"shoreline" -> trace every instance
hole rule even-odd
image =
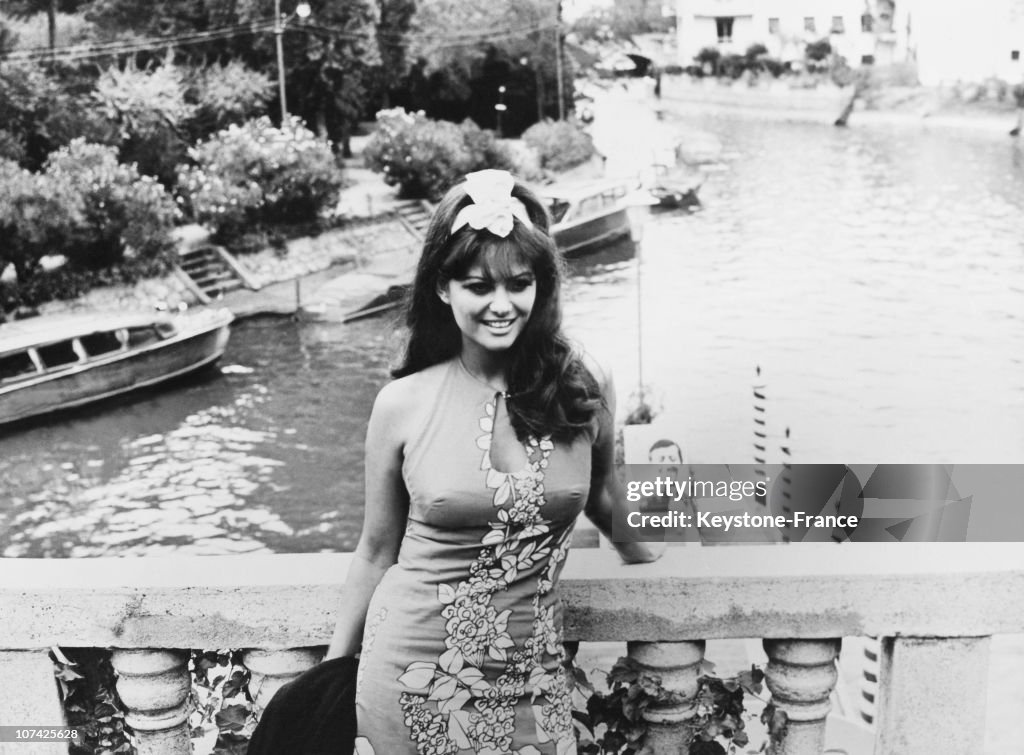
[[[851,89],[827,85],[806,89],[794,89],[778,81],[764,86],[726,85],[716,82],[695,82],[682,79],[665,79],[661,101],[677,105],[681,103],[701,111],[720,111],[773,120],[833,124],[852,93]],[[967,130],[1011,137],[1009,133],[1015,124],[1015,108],[1012,102],[993,102],[986,100],[967,102],[951,99],[947,90],[920,87],[883,87],[871,95],[874,104],[867,105],[864,99],[858,100],[846,128],[890,126],[927,129]],[[657,110],[659,101],[651,96],[650,103]]]

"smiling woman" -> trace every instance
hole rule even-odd
[[[478,370],[484,369],[493,352],[500,352],[510,347],[522,332],[533,308],[536,297],[536,283],[531,269],[521,264],[513,267],[508,278],[489,271],[479,262],[469,269],[464,277],[450,282],[438,292],[442,300],[451,307],[453,317],[463,335],[462,353],[460,357],[464,363],[475,362]]]
[[[557,588],[576,517],[584,510],[604,532],[628,532],[626,499],[612,468],[614,398],[608,376],[574,350],[561,331],[562,261],[548,232],[548,217],[538,197],[504,171],[472,173],[443,198],[428,229],[406,316],[410,336],[402,364],[376,399],[367,431],[365,464],[366,500],[364,528],[348,575],[328,659],[361,653],[356,691],[360,753],[568,753],[575,745],[561,634],[562,610]],[[627,563],[656,558],[644,544],[630,541],[615,545]]]

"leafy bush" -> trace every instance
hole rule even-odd
[[[111,67],[104,71],[97,80],[94,96],[106,118],[117,126],[121,142],[120,158],[124,161],[138,164],[140,172],[158,177],[167,187],[173,185],[177,165],[186,159],[187,144],[182,135],[182,128],[195,113],[195,106],[186,101],[187,82],[185,72],[176,66],[166,65],[143,71],[131,65],[125,68]]]
[[[757,73],[765,72],[776,78],[782,74],[785,70],[785,64],[780,60],[771,56],[766,46],[760,43],[754,43],[748,47],[744,54],[747,69]]]
[[[718,71],[719,75],[734,79],[738,78],[747,70],[748,64],[747,60],[742,55],[731,53],[722,57],[720,62]]]
[[[251,69],[239,61],[233,60],[223,65],[211,65],[196,72],[191,81],[187,97],[195,103],[195,109],[189,126],[192,136],[197,139],[235,123],[239,124],[263,114],[269,101],[273,96],[273,84],[265,74]]]
[[[46,255],[60,253],[69,240],[75,238],[82,222],[83,208],[81,196],[77,191],[48,175],[33,173],[22,168],[13,161],[0,159],[0,238],[4,239],[0,247],[0,271],[13,263],[20,285],[27,282],[39,271],[41,258]]]
[[[25,62],[5,62],[0,68],[0,123],[9,136],[1,139],[7,146],[0,146],[0,155],[16,160],[29,170],[38,170],[51,152],[68,143],[75,137],[84,137],[93,142],[115,143],[119,140],[114,126],[96,106],[91,93],[59,81],[47,73],[42,66]]]
[[[509,150],[494,138],[493,132],[483,130],[468,119],[461,124],[428,119],[423,112],[408,113],[401,107],[377,113],[377,128],[364,150],[364,158],[368,167],[384,174],[385,183],[399,187],[400,196],[408,198],[417,197],[438,198],[467,173],[487,168],[514,169],[515,161]]]
[[[517,169],[516,161],[510,149],[497,140],[493,131],[481,129],[475,122],[468,118],[458,125],[470,155],[471,166],[469,172],[490,168],[513,171]]]
[[[10,160],[20,164],[25,160],[27,153],[24,139],[19,135],[5,129],[0,128],[0,159]]]
[[[720,51],[715,47],[703,47],[694,57],[694,61],[700,66],[702,70],[712,75],[717,75],[719,62],[722,56]]]
[[[545,120],[532,126],[523,133],[522,140],[538,155],[542,169],[554,171],[563,171],[584,163],[593,157],[595,150],[591,137],[569,121],[557,121]]]
[[[178,188],[180,199],[194,219],[214,228],[216,241],[237,249],[236,242],[249,232],[264,229],[271,225],[316,221],[323,212],[335,207],[343,182],[341,170],[327,141],[318,138],[295,116],[281,129],[274,127],[266,116],[238,126],[230,126],[188,151],[195,165],[179,167]]]
[[[815,42],[808,43],[805,48],[805,58],[812,63],[821,63],[827,60],[833,52],[831,44],[827,37]]]
[[[757,61],[760,58],[768,54],[768,49],[763,43],[754,43],[747,47],[744,56],[748,62],[753,63]]]
[[[120,263],[128,251],[143,259],[158,259],[168,254],[173,247],[171,233],[178,211],[171,197],[154,178],[140,175],[134,165],[119,164],[115,147],[90,144],[80,138],[50,156],[45,166],[45,174],[59,184],[80,196],[82,209],[81,221],[72,238],[66,240],[61,251],[74,266],[95,269]]]
[[[759,65],[771,75],[776,78],[782,75],[788,71],[788,65],[780,59],[768,56],[759,58]]]

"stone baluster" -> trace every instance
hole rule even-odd
[[[987,677],[991,637],[932,638],[891,637],[881,640],[880,683],[877,723],[878,737],[875,752],[905,755],[955,755],[980,751],[984,738]]]
[[[705,651],[705,642],[700,640],[677,642],[628,642],[628,655],[643,668],[659,676],[665,688],[683,694],[684,700],[679,705],[652,706],[643,711],[643,718],[648,723],[647,744],[655,755],[685,755],[689,749],[690,735],[686,724],[696,713],[694,702],[698,688],[698,682]]]
[[[12,651],[0,650],[0,726],[65,726],[65,719],[54,677],[54,665],[46,650],[32,651]],[[0,744],[0,755],[52,755],[60,751],[60,747],[45,741],[11,741]]]
[[[835,638],[802,640],[788,639],[764,639],[763,645],[769,659],[765,674],[765,679],[775,706],[786,714],[787,722],[783,736],[768,750],[773,755],[816,755],[823,752],[825,745],[826,718],[831,708],[830,697],[838,679],[836,663],[842,640]]]
[[[117,674],[116,689],[126,709],[125,721],[136,734],[136,751],[138,755],[188,755],[190,748],[188,721],[189,709],[190,677],[188,670],[188,651],[164,649],[114,649],[110,660]]]
[[[280,687],[314,666],[323,658],[325,651],[324,647],[310,647],[278,650],[249,649],[243,653],[243,662],[251,674],[249,689],[258,716],[260,714]]]

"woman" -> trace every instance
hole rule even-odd
[[[613,472],[613,403],[610,381],[573,352],[560,330],[561,261],[548,231],[547,212],[534,194],[503,171],[480,171],[450,191],[440,203],[428,229],[407,315],[410,333],[404,361],[375,400],[366,438],[366,505],[364,529],[352,561],[328,658],[353,654],[362,646],[357,687],[358,753],[434,755],[464,753],[566,753],[575,751],[568,679],[561,641],[561,608],[555,590],[577,514],[583,509],[605,533],[625,533],[621,491]],[[650,561],[655,557],[643,543],[617,545],[626,562]]]

